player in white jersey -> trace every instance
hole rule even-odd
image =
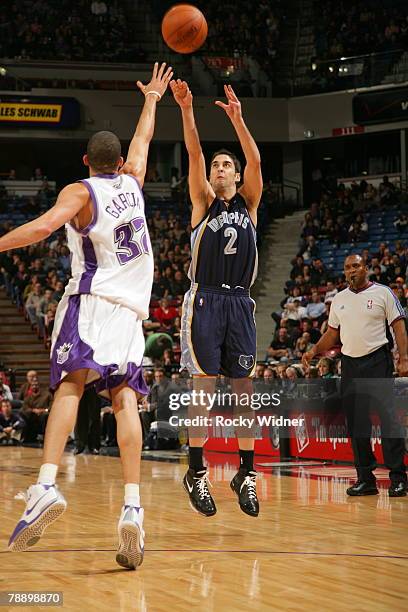
[[[139,80],[137,85],[145,96],[145,103],[124,166],[119,139],[112,132],[97,132],[89,141],[83,161],[89,168],[90,178],[67,186],[61,191],[55,205],[43,215],[0,238],[0,252],[23,247],[47,238],[65,223],[72,257],[72,275],[57,311],[51,347],[51,385],[56,391],[45,434],[43,461],[36,484],[23,493],[27,506],[9,541],[9,550],[22,551],[34,545],[40,538],[45,528],[66,510],[66,501],[55,485],[56,475],[68,436],[75,424],[79,402],[86,384],[96,383],[97,391],[110,395],[117,422],[117,435],[125,483],[125,499],[118,525],[119,545],[116,560],[121,565],[134,570],[143,561],[143,509],[140,504],[139,488],[142,435],[137,403],[138,396],[147,393],[141,366],[144,349],[142,320],[147,317],[153,277],[153,256],[146,222],[143,196],[141,190],[144,181],[149,146],[154,130],[156,105],[166,90],[173,73],[171,68],[155,63],[151,81],[145,86]]]

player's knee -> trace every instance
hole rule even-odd
[[[116,413],[124,409],[135,410],[137,411],[137,400],[136,395],[134,391],[128,387],[125,387],[116,392],[114,390],[112,393],[112,407],[115,413]]]

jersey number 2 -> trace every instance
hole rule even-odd
[[[115,228],[114,233],[114,239],[118,247],[116,255],[120,264],[123,265],[136,258],[149,253],[144,218],[142,217],[137,217],[128,223],[123,224]]]
[[[237,249],[234,245],[236,241],[237,237],[237,231],[236,229],[232,227],[227,227],[224,232],[224,236],[230,240],[228,242],[224,249],[224,254],[227,255],[232,255],[236,254],[237,250]]]

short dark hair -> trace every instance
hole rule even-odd
[[[113,133],[109,131],[99,131],[90,138],[87,145],[87,154],[90,166],[95,170],[102,172],[114,171],[117,167],[119,159],[121,156],[121,145],[117,136]]]
[[[221,155],[226,155],[230,157],[234,164],[235,169],[236,173],[240,173],[241,171],[241,164],[239,160],[235,154],[230,151],[226,149],[221,149],[213,153],[210,164],[212,164],[213,161],[216,156]]]

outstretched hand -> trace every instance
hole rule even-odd
[[[141,81],[137,81],[137,87],[141,90],[145,97],[150,94],[160,100],[164,94],[167,88],[169,83],[173,76],[173,70],[171,66],[166,67],[166,63],[164,62],[161,64],[160,69],[157,61],[154,65],[152,77],[151,81],[145,86]]]
[[[241,104],[235,93],[233,89],[230,85],[224,85],[225,94],[227,98],[228,104],[222,102],[217,100],[215,104],[223,109],[232,121],[238,119],[242,117]]]
[[[182,108],[187,108],[192,106],[192,102],[193,98],[192,94],[186,82],[179,79],[170,81],[170,87],[174,96],[174,98],[178,105]]]

